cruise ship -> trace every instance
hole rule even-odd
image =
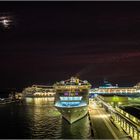
[[[91,88],[91,84],[88,81],[84,80],[84,81],[77,79],[79,78],[71,77],[70,79],[63,81],[57,82],[54,86],[55,92],[56,90],[55,99],[55,106],[65,119],[71,124],[76,121],[80,119],[86,115],[88,110],[89,96],[89,89]]]
[[[117,83],[114,87],[110,82],[106,81],[104,81],[103,85],[101,86],[98,87],[100,88],[94,88],[90,89],[89,93],[92,94],[92,93],[95,94],[108,94],[112,93],[117,94],[139,94],[140,92],[140,83],[139,83],[136,85],[132,87],[119,87]]]
[[[53,86],[39,85],[32,85],[32,86],[24,88],[22,92],[22,94],[26,97],[54,97],[55,94]]]

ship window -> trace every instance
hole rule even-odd
[[[77,101],[82,100],[82,96],[78,96],[76,97],[60,97],[60,100],[65,101]]]
[[[78,95],[78,92],[76,92],[75,95]]]
[[[64,106],[76,106],[80,104],[80,102],[62,102],[60,103]]]
[[[64,96],[68,96],[68,94],[70,93],[66,92],[65,91]]]

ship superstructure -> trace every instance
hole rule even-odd
[[[113,85],[107,81],[104,81],[103,85],[101,86],[98,87],[100,88],[96,88],[90,89],[90,94],[94,93],[105,94],[103,93],[111,94],[109,93],[122,94],[135,94],[140,93],[140,86],[139,82],[136,86],[130,87],[119,87],[117,83],[115,86],[111,86]]]
[[[55,97],[55,106],[60,112],[65,119],[70,123],[72,123],[80,119],[86,115],[87,113],[87,109],[89,101],[89,90],[91,86],[88,81],[84,80],[84,81],[77,79],[79,78],[71,77],[70,79],[56,83],[54,86],[56,92]]]
[[[25,88],[22,92],[25,97],[54,97],[55,94],[53,86],[39,85],[33,85],[30,87]]]

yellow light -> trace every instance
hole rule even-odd
[[[108,114],[104,114],[100,115],[94,115],[95,118],[108,118],[112,115]]]

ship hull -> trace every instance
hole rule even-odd
[[[58,110],[67,121],[71,124],[77,121],[82,118],[86,115],[88,111],[87,106],[83,106],[81,107],[67,107],[69,108],[63,107],[56,107]]]

